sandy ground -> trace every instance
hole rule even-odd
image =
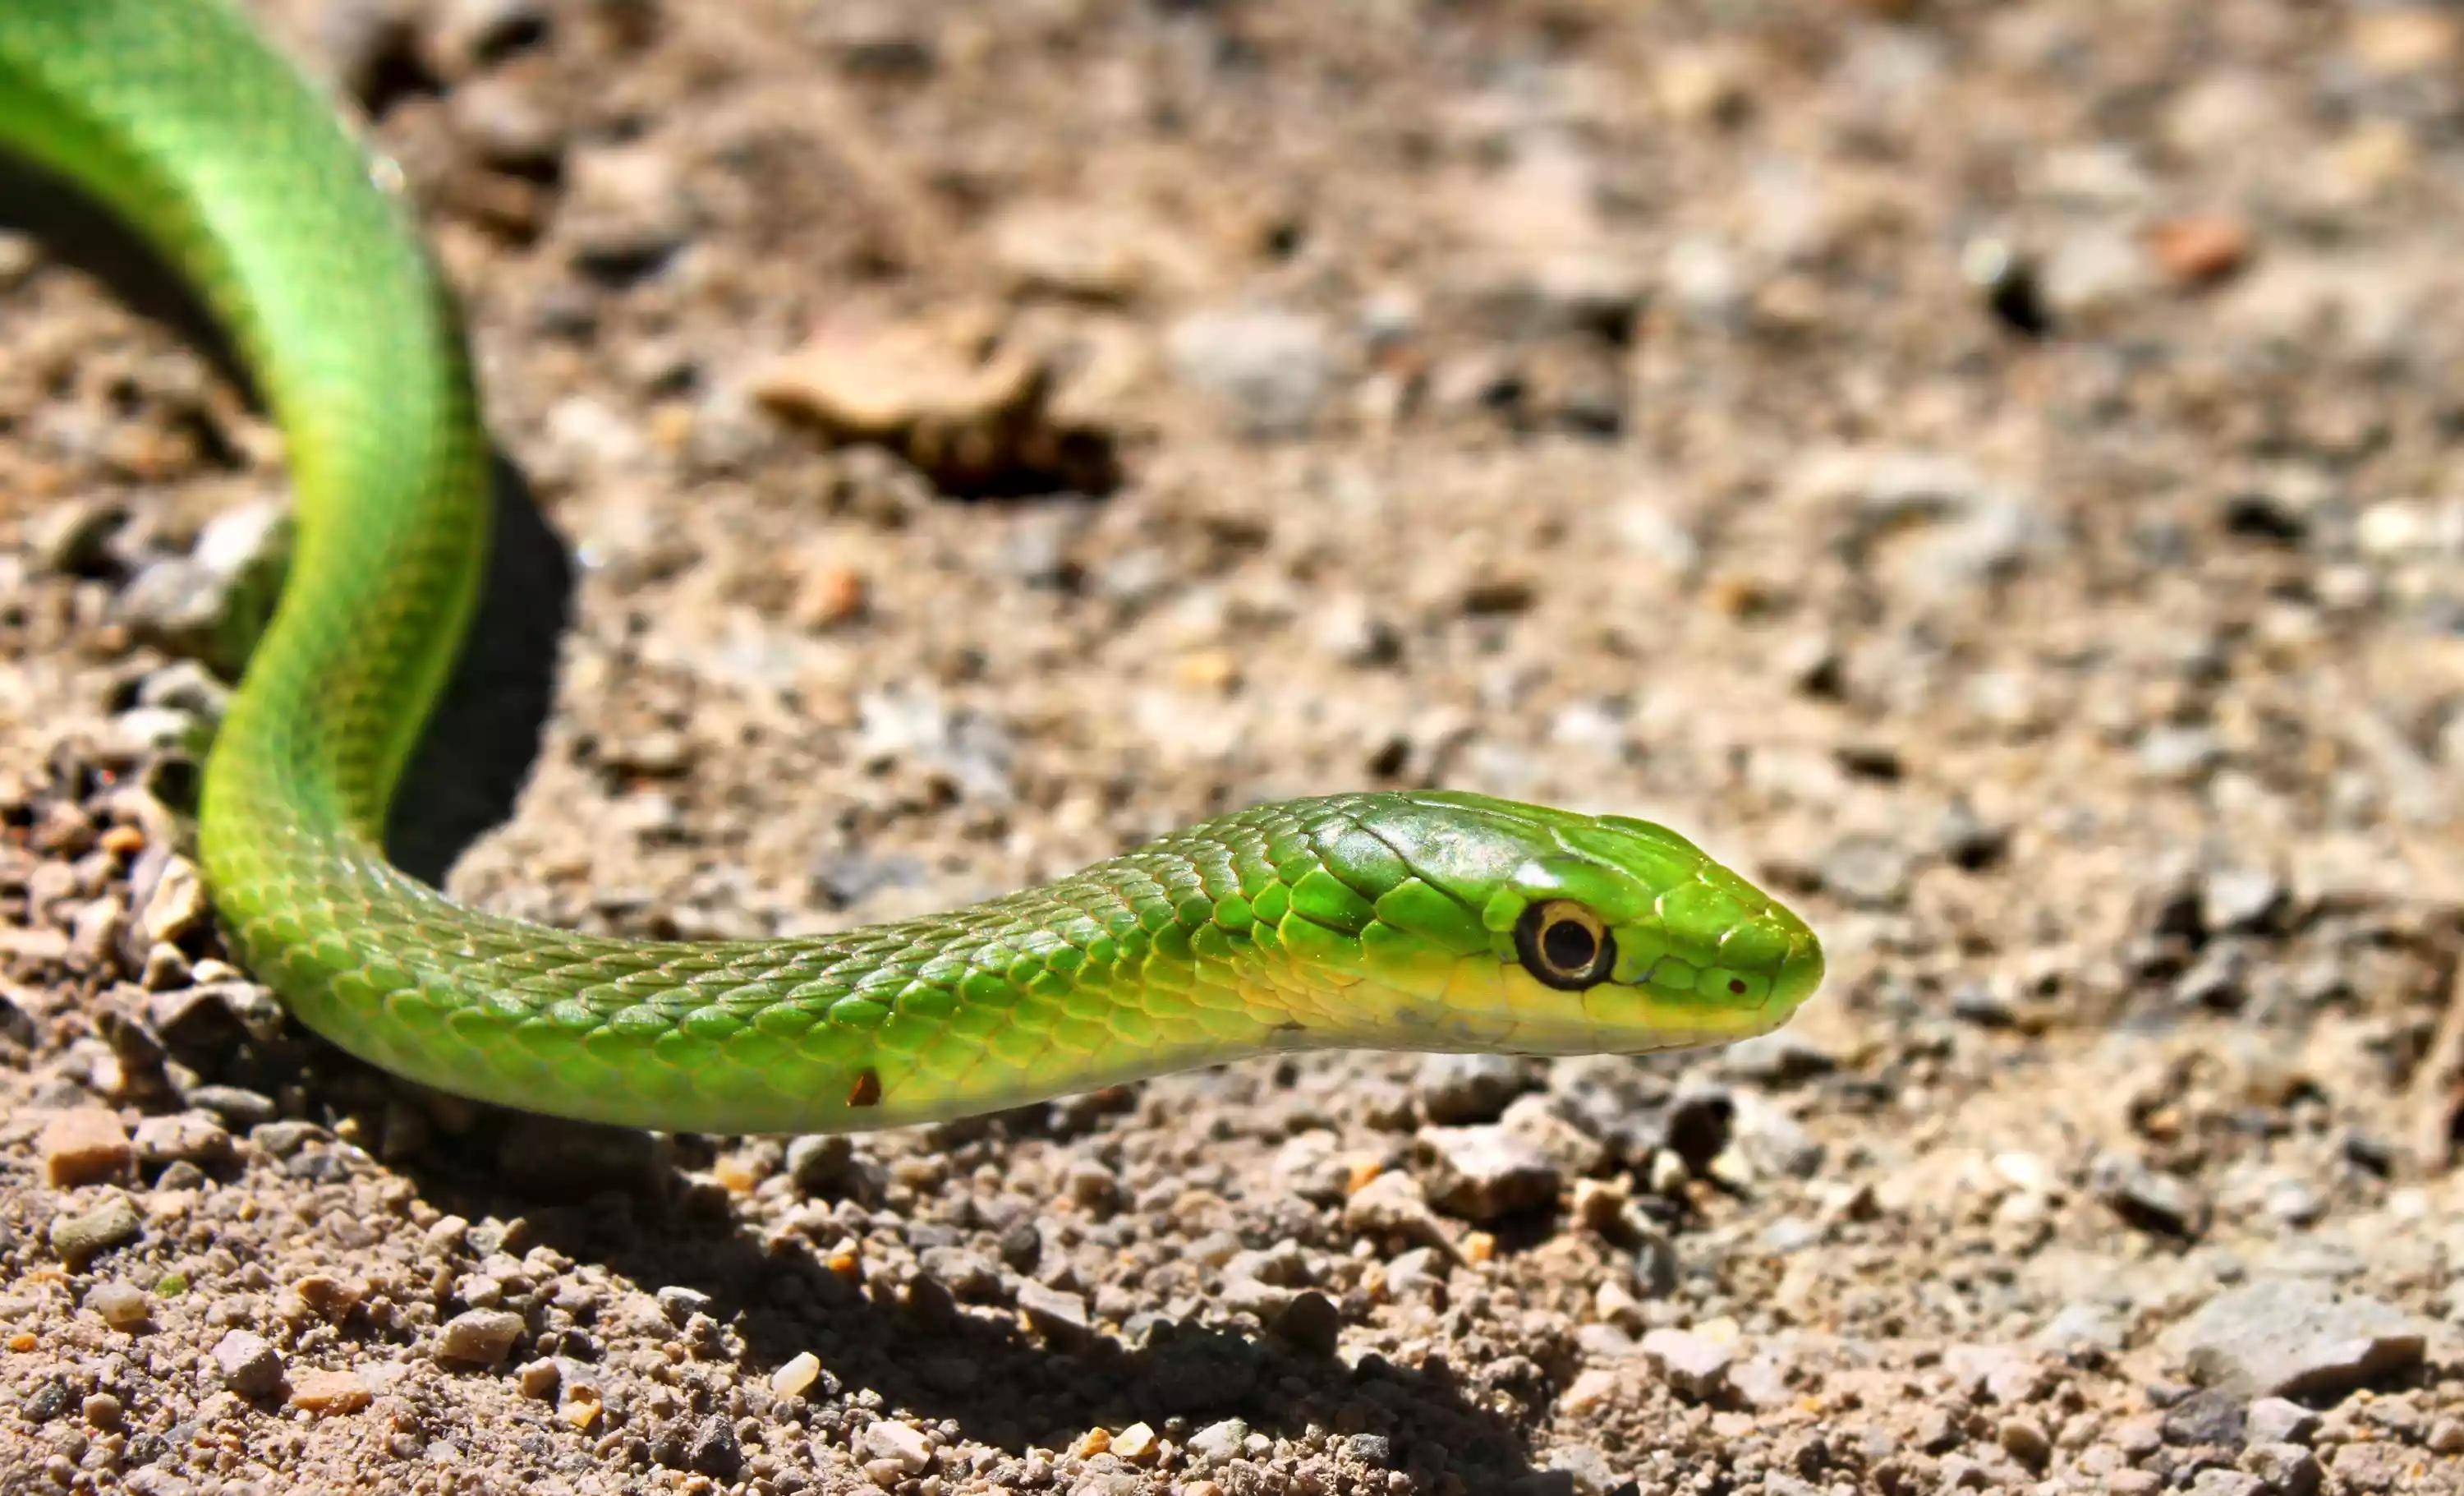
[[[1834,977],[1791,1029],[1724,1054],[1540,1063],[1344,1056],[1244,1065],[964,1125],[795,1145],[556,1128],[416,1092],[307,1038],[223,959],[182,850],[194,772],[284,495],[277,442],[138,267],[43,192],[1,192],[0,539],[0,1491],[1451,1493],[2191,1491],[2208,1496],[2464,1489],[2464,1184],[2450,1169],[2464,1034],[2440,1032],[2459,944],[2458,768],[2464,768],[2463,11],[2393,6],[1185,0],[693,5],[680,0],[298,0],[271,18],[369,115],[466,299],[509,482],[490,617],[402,818],[401,855],[490,907],[601,930],[695,935],[800,931],[927,910],[1067,869],[1191,817],[1299,791],[1438,783],[1662,818],[1788,895],[1825,935]]]

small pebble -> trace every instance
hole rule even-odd
[[[440,1330],[435,1354],[438,1360],[479,1366],[493,1366],[504,1360],[526,1327],[521,1316],[506,1310],[472,1309],[449,1319]]]
[[[2218,216],[2188,216],[2163,220],[2148,229],[2149,253],[2167,278],[2184,287],[2202,287],[2231,277],[2249,258],[2252,247],[2250,231],[2239,220]]]
[[[2200,885],[2200,907],[2203,925],[2211,932],[2227,933],[2259,930],[2273,921],[2288,897],[2285,886],[2276,874],[2264,869],[2232,868],[2211,870]]]
[[[113,1111],[99,1108],[81,1108],[57,1113],[45,1125],[37,1143],[47,1181],[55,1188],[68,1188],[118,1178],[126,1173],[134,1155],[127,1133]]]
[[[117,714],[110,719],[107,740],[111,751],[122,757],[137,759],[200,753],[209,739],[203,723],[190,714],[165,707],[140,706]],[[98,913],[104,906],[91,906]],[[118,914],[117,906],[111,906],[110,913]]]
[[[2293,1443],[2306,1445],[2316,1435],[2321,1423],[2319,1415],[2301,1404],[2280,1397],[2262,1397],[2250,1403],[2245,1423],[2246,1437],[2255,1444]]]
[[[1733,1346],[1683,1330],[1665,1328],[1649,1331],[1640,1342],[1641,1353],[1670,1384],[1688,1397],[1705,1401],[1716,1397],[1724,1389],[1736,1353]]]
[[[142,1224],[134,1205],[127,1197],[116,1191],[86,1211],[55,1217],[47,1235],[55,1254],[71,1268],[79,1268],[105,1251],[137,1239],[142,1233]]]
[[[223,717],[231,691],[197,660],[179,660],[148,673],[139,687],[137,696],[140,706],[176,711],[201,723],[217,723]]]
[[[2322,1482],[2322,1473],[2317,1458],[2310,1450],[2297,1443],[2258,1442],[2245,1449],[2240,1458],[2241,1467],[2258,1480],[2268,1491],[2287,1496],[2315,1496]]]
[[[2156,1170],[2116,1154],[2100,1156],[2092,1172],[2092,1181],[2099,1196],[2123,1220],[2142,1229],[2172,1236],[2196,1236],[2205,1229],[2210,1208],[2197,1185],[2180,1176]]]
[[[272,1099],[257,1091],[231,1086],[209,1085],[190,1088],[185,1098],[190,1106],[217,1116],[228,1126],[250,1131],[275,1118],[278,1112]]]
[[[458,132],[489,165],[510,172],[542,176],[556,168],[566,143],[566,122],[518,78],[495,76],[476,78],[454,89],[449,99]]]
[[[1943,1355],[1944,1368],[1969,1396],[1981,1395],[2008,1407],[2034,1402],[2049,1385],[2042,1356],[2023,1348],[1999,1344],[1954,1344]]]
[[[1342,1323],[1340,1311],[1327,1294],[1313,1289],[1300,1292],[1274,1317],[1270,1329],[1279,1339],[1315,1354],[1331,1355],[1338,1344]]]
[[[578,269],[608,285],[623,285],[642,279],[659,270],[695,232],[695,214],[673,158],[654,143],[631,143],[569,152],[567,156],[567,188],[560,202],[559,230]]]
[[[891,1420],[878,1420],[868,1425],[857,1439],[858,1451],[869,1457],[891,1463],[907,1475],[919,1475],[929,1469],[933,1462],[933,1446],[927,1435],[906,1424]]]
[[[1194,1459],[1210,1463],[1226,1462],[1238,1456],[1249,1432],[1248,1427],[1241,1419],[1228,1419],[1205,1426],[1190,1437],[1185,1443],[1185,1450]]]
[[[244,1397],[253,1397],[271,1393],[282,1380],[283,1363],[280,1355],[267,1339],[248,1331],[234,1330],[226,1332],[212,1349],[211,1354],[225,1386]]]
[[[2204,777],[2221,762],[2226,754],[2221,740],[2212,730],[2200,727],[2161,726],[2147,730],[2140,738],[2137,755],[2142,770],[2154,779],[2176,781],[2190,781]]]
[[[699,1290],[681,1286],[667,1286],[657,1289],[655,1299],[662,1312],[671,1325],[682,1329],[694,1315],[708,1313],[713,1304],[712,1296]]]
[[[308,1121],[286,1119],[262,1124],[251,1130],[250,1140],[269,1156],[279,1159],[291,1159],[314,1144],[328,1140],[331,1135],[323,1127]]]
[[[1106,1211],[1114,1207],[1120,1200],[1119,1182],[1111,1170],[1092,1160],[1083,1160],[1071,1165],[1066,1177],[1065,1191],[1070,1200],[1090,1210]]]
[[[1227,407],[1243,432],[1257,436],[1293,435],[1311,427],[1333,381],[1334,369],[1326,328],[1316,318],[1265,307],[1206,310],[1182,319],[1170,331],[1168,342],[1172,363],[1181,379]]]
[[[459,1250],[465,1243],[471,1225],[467,1218],[449,1213],[431,1223],[423,1234],[424,1241],[432,1251],[449,1253]]]
[[[561,1369],[553,1357],[540,1357],[522,1364],[517,1374],[517,1384],[522,1395],[540,1400],[552,1400],[561,1389],[562,1381]]]
[[[853,1141],[845,1133],[825,1133],[801,1136],[789,1143],[786,1153],[786,1164],[789,1175],[799,1189],[809,1195],[835,1195],[841,1191],[857,1171]]]
[[[1906,850],[1895,842],[1877,836],[1854,835],[1836,843],[1818,864],[1818,874],[1823,886],[1853,905],[1877,909],[1895,907],[1906,899],[1914,863]]]
[[[339,1320],[346,1316],[368,1297],[369,1287],[365,1281],[354,1278],[338,1278],[325,1274],[310,1274],[297,1279],[293,1286],[293,1290],[309,1309],[330,1320]]]
[[[372,1401],[372,1393],[362,1377],[349,1372],[318,1370],[301,1373],[295,1380],[289,1400],[291,1405],[313,1414],[344,1414],[364,1409]]]
[[[1558,1164],[1525,1136],[1499,1124],[1486,1124],[1467,1127],[1433,1127],[1422,1130],[1420,1140],[1432,1160],[1427,1188],[1429,1202],[1447,1214],[1474,1221],[1485,1222],[1553,1203],[1562,1179]]]
[[[1385,1235],[1438,1246],[1451,1253],[1455,1249],[1418,1181],[1400,1171],[1388,1171],[1369,1180],[1346,1199],[1343,1210],[1343,1226],[1356,1235]]]
[[[1017,1296],[1018,1305],[1031,1328],[1054,1345],[1067,1346],[1082,1342],[1091,1333],[1086,1302],[1082,1296],[1030,1282],[1021,1285]]]
[[[783,1398],[793,1398],[801,1396],[818,1380],[821,1367],[818,1357],[809,1352],[803,1352],[790,1358],[774,1371],[769,1379],[772,1392]]]
[[[85,1305],[115,1329],[133,1330],[144,1326],[152,1316],[151,1298],[144,1289],[123,1281],[114,1280],[97,1285],[85,1297]]]
[[[688,1468],[716,1480],[731,1480],[741,1471],[744,1461],[741,1445],[729,1419],[722,1415],[713,1414],[697,1426],[685,1452],[685,1463]]]
[[[211,1118],[195,1112],[143,1118],[135,1130],[134,1144],[138,1161],[151,1169],[182,1160],[207,1169],[227,1163],[232,1155],[232,1138],[223,1126]]]
[[[2195,1392],[2165,1410],[2162,1425],[2167,1441],[2177,1445],[2240,1448],[2246,1437],[2248,1411],[2241,1397],[2228,1390],[2211,1388]]]
[[[176,944],[203,929],[211,917],[200,872],[192,862],[175,857],[166,864],[141,913],[141,924],[149,941]]]
[[[1997,1431],[1997,1441],[2003,1449],[2022,1464],[2033,1470],[2042,1468],[2050,1459],[2053,1447],[2051,1439],[2040,1422],[2026,1417],[2013,1417],[2003,1420]]]

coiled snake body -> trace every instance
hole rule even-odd
[[[667,1130],[814,1132],[935,1120],[1269,1050],[1334,1046],[1542,1052],[1635,1052],[1736,1039],[1776,1026],[1816,987],[1823,957],[1806,924],[1674,833],[1655,825],[1451,793],[1347,794],[1267,805],[1193,826],[1060,881],[947,913],[807,939],[695,943],[600,939],[460,906],[386,864],[379,841],[395,781],[467,625],[488,534],[487,448],[460,329],[402,202],[381,187],[332,109],[221,0],[0,0],[0,144],[91,194],[141,231],[196,288],[233,339],[285,434],[297,498],[297,541],[280,605],[221,724],[204,781],[200,856],[213,901],[242,958],[310,1027],[376,1065],[453,1092],[539,1111]]]

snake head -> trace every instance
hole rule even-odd
[[[1358,833],[1395,855],[1409,872],[1385,881],[1357,933],[1356,980],[1347,990],[1333,1032],[1312,1039],[1435,1049],[1492,1049],[1524,1053],[1639,1052],[1738,1040],[1776,1028],[1817,988],[1825,966],[1817,938],[1800,918],[1670,829],[1628,817],[1584,815],[1456,792],[1377,797],[1353,815]],[[1320,840],[1338,873],[1345,862],[1342,837]]]

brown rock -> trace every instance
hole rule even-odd
[[[303,1373],[295,1379],[289,1400],[292,1406],[316,1414],[343,1414],[359,1411],[369,1405],[373,1396],[366,1385],[356,1374],[335,1371],[313,1371]]]
[[[2221,215],[2191,215],[2162,220],[2147,231],[2148,250],[2161,270],[2175,284],[2189,289],[2215,284],[2232,276],[2247,263],[2253,247],[2249,228],[2237,219]]]
[[[81,1108],[57,1113],[45,1127],[37,1143],[48,1183],[64,1189],[121,1177],[128,1170],[134,1157],[130,1140],[115,1113],[103,1108]]]
[[[847,327],[827,329],[801,348],[773,363],[755,387],[755,396],[775,408],[811,420],[848,440],[902,438],[926,426],[959,428],[987,424],[1022,410],[1036,398],[1041,373],[1031,361],[1011,353],[970,358],[958,339],[930,326],[903,325],[885,328]]]

